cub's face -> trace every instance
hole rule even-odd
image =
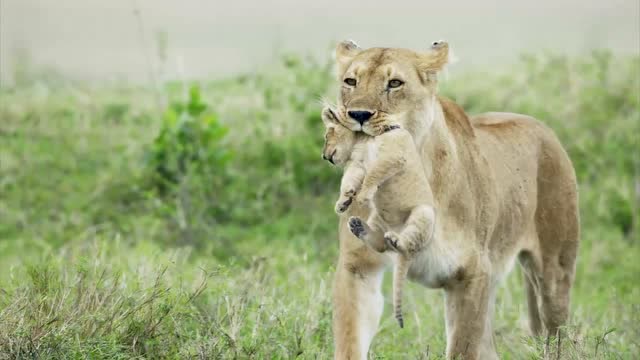
[[[337,166],[344,166],[349,159],[356,141],[356,134],[344,126],[338,121],[338,117],[334,111],[328,107],[325,107],[322,112],[322,116],[321,116],[325,126],[325,140],[322,153],[322,158]]]
[[[373,136],[381,134],[385,126],[398,124],[402,127],[411,128],[407,122],[414,118],[413,114],[423,109],[425,102],[435,93],[435,73],[445,65],[448,59],[448,46],[446,42],[435,42],[427,53],[419,53],[408,49],[386,48],[374,48],[363,50],[352,42],[347,41],[339,44],[336,50],[336,56],[340,86],[339,97],[340,109],[344,116],[338,118],[344,125],[353,131],[362,131]]]

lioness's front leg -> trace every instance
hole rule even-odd
[[[353,236],[348,228],[346,218],[342,217],[340,223],[340,253],[335,278],[333,292],[333,330],[335,345],[335,360],[354,360],[366,359],[369,347],[377,330],[382,313],[384,304],[381,288],[384,268],[383,257],[367,246],[363,246],[362,241]]]
[[[486,265],[489,261],[478,260],[478,264],[458,270],[457,279],[445,288],[447,344],[447,358],[471,360],[498,359],[493,340],[493,332],[491,324],[491,315],[494,298],[494,291],[490,275],[490,265]]]

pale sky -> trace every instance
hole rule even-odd
[[[419,49],[438,39],[446,39],[451,43],[462,66],[501,64],[514,59],[523,51],[532,52],[550,50],[575,54],[595,48],[607,48],[624,53],[640,53],[640,0],[557,0],[521,1],[507,0],[479,1],[470,0],[450,1],[400,0],[382,2],[370,0],[336,0],[314,1],[292,0],[261,1],[257,0],[210,1],[198,0],[138,0],[146,42],[142,41],[134,9],[136,0],[0,0],[0,83],[10,83],[17,48],[26,51],[34,63],[54,67],[67,76],[87,80],[108,80],[118,77],[135,82],[149,82],[146,52],[150,52],[153,63],[158,62],[154,51],[156,32],[167,31],[169,42],[169,74],[177,75],[178,62],[183,64],[185,75],[192,78],[221,77],[240,72],[247,72],[274,61],[274,56],[284,50],[327,57],[334,41],[352,38],[362,46],[393,46]]]

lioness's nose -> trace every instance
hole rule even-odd
[[[373,112],[365,111],[348,111],[348,116],[357,121],[362,125],[363,123],[367,121],[373,116]]]

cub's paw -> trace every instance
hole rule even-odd
[[[330,127],[341,124],[339,118],[340,120],[341,113],[339,110],[335,109],[328,105],[323,108],[323,109],[321,113],[321,118],[326,127]]]
[[[393,231],[389,231],[384,234],[384,240],[386,245],[388,249],[401,253],[404,253],[404,249],[401,244],[399,235]]]
[[[349,197],[351,198],[356,196],[356,191],[355,189],[351,189],[344,192],[343,196]]]
[[[361,239],[363,239],[366,235],[367,234],[366,227],[364,223],[360,218],[356,217],[350,217],[349,220],[349,227],[352,234]]]
[[[353,201],[353,197],[345,197],[344,195],[340,197],[335,206],[335,210],[337,214],[341,214],[345,212],[349,207]]]

